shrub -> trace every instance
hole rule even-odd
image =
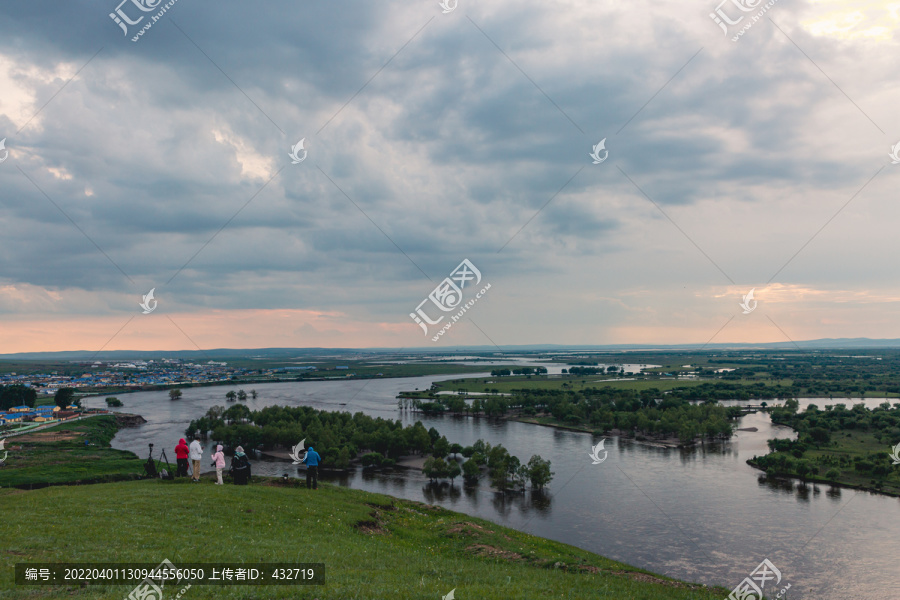
[[[381,466],[385,459],[384,459],[383,455],[377,452],[372,452],[362,455],[361,462],[364,467],[373,466],[377,467]]]

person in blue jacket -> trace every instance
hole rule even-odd
[[[307,488],[317,489],[318,475],[318,466],[321,461],[320,456],[311,445],[303,462],[307,465],[306,482]]]

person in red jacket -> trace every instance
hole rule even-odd
[[[188,464],[189,448],[184,438],[180,438],[178,445],[175,447],[175,451],[177,462],[177,477],[187,476],[188,472]]]

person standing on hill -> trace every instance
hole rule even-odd
[[[231,465],[231,474],[234,480],[234,485],[247,485],[251,476],[251,467],[248,458],[244,452],[242,446],[237,446]]]
[[[192,482],[200,482],[200,466],[203,450],[197,438],[194,438],[190,445],[190,458],[192,462]]]
[[[318,466],[321,461],[320,456],[311,445],[304,460],[304,462],[307,466],[306,480],[307,488],[317,489],[318,473]]]
[[[225,466],[225,458],[222,445],[217,445],[216,451],[212,456],[213,461],[212,465],[215,467],[217,479],[216,485],[223,485],[222,473]]]
[[[175,453],[177,461],[177,477],[187,476],[188,472],[188,464],[189,448],[184,438],[181,438],[178,444],[175,448]]]

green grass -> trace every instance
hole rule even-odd
[[[109,443],[117,430],[115,416],[103,415],[83,420],[67,423],[39,431],[35,435],[50,434],[74,434],[74,439],[61,441],[29,441],[31,434],[10,438],[6,440],[7,460],[0,470],[0,487],[85,482],[130,478],[135,475],[144,473],[143,461],[130,452],[111,449]],[[92,444],[85,446],[85,439]]]
[[[133,586],[15,587],[13,576],[15,562],[159,562],[167,558],[176,564],[190,562],[324,562],[327,582],[323,587],[243,586],[194,586],[184,595],[188,600],[289,598],[329,600],[438,599],[455,588],[457,598],[487,600],[534,598],[665,600],[722,600],[728,590],[690,586],[662,578],[573,547],[525,534],[437,507],[324,484],[318,491],[256,480],[249,486],[195,484],[148,480],[73,487],[57,487],[2,495],[5,519],[0,522],[0,599],[74,598],[125,598]]]

